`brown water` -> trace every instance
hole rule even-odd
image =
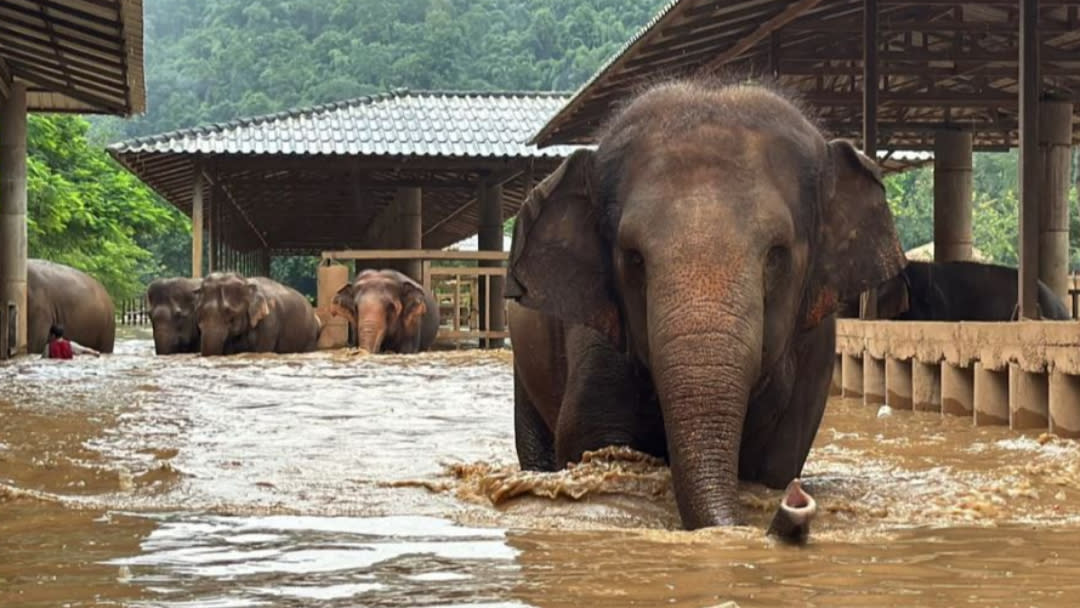
[[[154,357],[146,335],[122,340],[115,356],[66,362],[25,359],[0,366],[0,606],[159,606],[212,608],[239,606],[672,606],[702,608],[719,605],[902,606],[1073,606],[1080,587],[1080,448],[1076,443],[992,428],[973,429],[969,420],[900,412],[883,415],[852,401],[832,401],[804,477],[820,508],[808,547],[777,546],[762,533],[780,493],[747,486],[742,494],[747,527],[689,533],[679,530],[666,469],[623,452],[604,453],[567,475],[522,475],[514,466],[510,353],[448,352],[402,357],[327,352],[300,356]]]

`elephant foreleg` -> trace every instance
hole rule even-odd
[[[521,470],[544,471],[555,471],[554,438],[551,431],[536,409],[520,379],[515,365],[514,374],[514,407],[515,443]]]

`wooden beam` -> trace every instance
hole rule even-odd
[[[447,223],[453,220],[463,212],[477,204],[478,198],[474,196],[461,205],[445,217],[433,225],[424,232],[424,236],[434,232]],[[524,173],[524,171],[515,171],[488,181],[494,184],[500,186],[516,178]]]
[[[480,251],[472,252],[436,250],[366,249],[364,250],[328,250],[321,253],[323,259],[341,260],[346,259],[411,259],[444,260],[504,261],[508,259],[509,253],[498,251]]]
[[[11,72],[3,58],[0,56],[0,99],[7,99],[10,95],[12,80]]]
[[[1020,120],[1020,229],[1018,286],[1019,302],[1019,319],[1037,319],[1039,260],[1038,242],[1040,215],[1039,184],[1041,177],[1038,143],[1038,127],[1039,101],[1042,85],[1039,69],[1040,54],[1038,29],[1039,13],[1039,0],[1020,0],[1020,78],[1021,84],[1019,94]]]
[[[20,67],[12,67],[12,74],[22,79],[40,86],[45,89],[62,94],[97,108],[121,112],[126,112],[126,103],[108,99],[86,91],[69,87],[61,81],[36,73],[28,71]]]
[[[801,0],[789,6],[774,17],[764,22],[751,34],[737,42],[733,46],[716,57],[705,66],[705,70],[714,71],[730,61],[765,39],[772,33],[778,30],[816,6],[823,0]]]
[[[203,243],[204,221],[202,171],[196,171],[194,182],[192,186],[192,252],[191,257],[193,278],[202,278],[203,256]]]

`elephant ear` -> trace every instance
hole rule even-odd
[[[878,166],[846,140],[835,140],[828,143],[823,183],[820,250],[818,254],[822,274],[809,295],[806,326],[813,327],[835,311],[839,302],[857,298],[861,293],[894,277],[904,268],[906,261],[886,199],[884,186]]]
[[[517,215],[509,258],[504,296],[521,304],[566,322],[584,324],[601,332],[617,345],[621,339],[621,322],[613,292],[610,252],[602,235],[602,210],[591,179],[594,165],[593,151],[577,150],[552,173],[533,189]]]
[[[331,302],[330,309],[331,315],[336,316],[342,316],[355,326],[356,320],[355,285],[346,282],[336,293]]]
[[[257,284],[249,282],[247,286],[250,298],[249,305],[249,317],[250,327],[254,328],[264,319],[270,314],[271,304]]]
[[[419,285],[410,281],[402,284],[402,325],[408,334],[415,335],[418,331],[421,319],[427,312],[427,307],[423,288]]]

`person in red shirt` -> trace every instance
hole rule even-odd
[[[48,341],[43,353],[43,358],[64,359],[72,359],[75,354],[89,354],[96,357],[101,355],[98,351],[81,345],[75,342],[63,338],[64,330],[63,326],[58,324],[50,326]]]

